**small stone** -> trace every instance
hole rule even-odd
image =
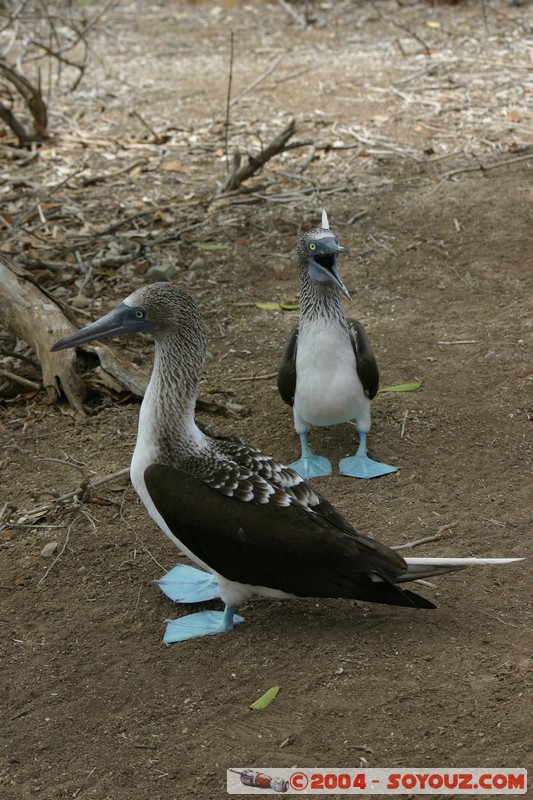
[[[167,265],[162,265],[154,266],[147,270],[146,274],[146,278],[156,281],[168,281],[175,276],[178,272],[177,268],[174,265],[171,264]]]
[[[199,256],[192,261],[189,267],[190,270],[201,270],[205,268],[205,259],[200,256]]]
[[[285,281],[289,279],[289,276],[286,271],[285,265],[281,264],[275,264],[273,267],[273,272],[276,279]]]
[[[59,548],[59,543],[54,541],[46,544],[41,551],[41,557],[48,558],[53,556]]]
[[[74,297],[71,301],[71,305],[75,308],[82,309],[87,308],[90,304],[90,300],[86,296],[82,294],[78,294],[78,295]]]

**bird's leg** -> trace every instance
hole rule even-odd
[[[332,469],[330,462],[324,457],[313,454],[307,442],[308,432],[305,431],[299,434],[301,446],[301,456],[299,460],[290,464],[290,468],[294,470],[304,478],[308,478],[331,475]]]
[[[162,591],[172,600],[177,603],[195,603],[202,602],[220,597],[220,590],[217,579],[211,574],[185,564],[178,564],[157,582]]]
[[[226,605],[224,611],[207,611],[199,612],[174,620],[168,620],[163,640],[167,644],[183,641],[207,635],[214,635],[227,632],[237,624],[244,622],[244,618],[236,614],[233,606]]]
[[[339,470],[342,475],[364,479],[372,478],[396,472],[398,468],[373,460],[368,457],[366,447],[366,432],[359,431],[360,442],[356,454],[353,456],[342,459],[339,464]]]

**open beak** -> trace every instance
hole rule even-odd
[[[351,297],[341,278],[338,270],[337,253],[344,253],[349,254],[349,250],[337,244],[337,249],[334,260],[334,263],[331,269],[332,274],[335,282],[340,290],[350,302],[352,301]]]
[[[351,301],[351,297],[340,277],[337,257],[339,253],[349,254],[349,250],[339,245],[333,237],[327,239],[323,239],[319,244],[319,249],[310,257],[310,273],[312,278],[320,282],[328,281],[333,281],[344,295]]]

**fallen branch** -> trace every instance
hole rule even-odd
[[[74,351],[65,351],[55,354],[48,352],[53,343],[74,329],[58,304],[54,302],[40,289],[32,281],[23,270],[12,263],[8,263],[5,256],[0,256],[0,314],[5,325],[32,347],[41,365],[43,386],[51,402],[58,399],[60,385],[76,413],[83,414],[82,402],[85,393],[83,383],[74,369],[75,355]]]
[[[55,506],[66,501],[85,494],[90,490],[129,474],[129,467],[103,477],[90,481],[86,478],[76,489],[62,495],[47,503],[27,511],[21,512],[20,520],[29,520],[41,516],[48,511],[52,510]],[[11,523],[5,523],[6,526]]]
[[[39,391],[41,387],[40,384],[17,375],[8,371],[4,369],[0,369],[0,377],[3,377],[11,381],[19,384],[27,389]]]
[[[242,183],[254,175],[270,160],[275,156],[285,150],[287,142],[295,134],[295,121],[293,118],[289,123],[272,141],[269,145],[257,155],[248,155],[247,163],[241,166],[241,157],[238,151],[234,156],[234,164],[233,168],[222,184],[216,196],[217,197],[224,193],[233,191],[240,187]]]
[[[16,119],[11,110],[2,105],[0,109],[0,115],[18,137],[20,146],[24,146],[35,140],[40,141],[47,137],[47,108],[42,96],[40,87],[35,87],[30,81],[3,58],[0,58],[0,73],[13,84],[24,100],[34,120],[34,134],[29,134],[21,123]]]
[[[6,326],[31,346],[39,361],[42,373],[42,383],[50,402],[57,402],[63,392],[76,414],[84,416],[83,402],[87,393],[87,385],[76,369],[76,350],[65,350],[51,353],[50,348],[57,341],[76,329],[72,313],[38,285],[34,278],[4,256],[0,256],[0,314]],[[147,378],[136,366],[123,359],[103,344],[97,343],[86,348],[96,354],[100,363],[97,374],[97,382],[119,391],[125,389],[139,396],[143,396],[147,383]]]
[[[24,126],[15,116],[10,108],[9,108],[0,101],[0,117],[15,134],[17,136],[19,144],[22,147],[30,142],[33,138],[28,133]]]
[[[455,169],[447,172],[443,175],[435,186],[430,190],[429,194],[433,194],[437,192],[444,183],[449,179],[457,175],[470,172],[486,172],[491,170],[509,166],[516,163],[533,158],[533,152],[516,157],[507,160],[494,163],[487,166],[480,164],[474,166]]]
[[[4,324],[31,346],[37,356],[42,372],[42,384],[51,402],[56,402],[64,395],[77,415],[86,416],[83,404],[89,390],[110,395],[115,397],[125,391],[142,398],[147,388],[149,378],[141,369],[104,344],[96,341],[76,348],[50,352],[51,346],[60,339],[76,330],[75,319],[70,309],[37,284],[33,276],[3,256],[0,256],[0,320],[4,312]],[[239,417],[248,412],[235,403],[221,404],[198,397],[196,410],[229,417]],[[41,389],[38,384],[4,371],[5,376],[33,389]],[[76,354],[87,354],[88,367],[82,376],[79,371],[80,360]]]

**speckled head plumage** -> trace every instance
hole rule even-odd
[[[194,407],[205,354],[206,342],[205,327],[197,304],[188,292],[170,283],[155,283],[143,287],[130,294],[125,300],[101,318],[59,341],[52,349],[59,350],[114,336],[128,336],[138,333],[152,333],[155,340],[155,356],[154,369],[143,403],[148,418],[158,419],[156,433],[149,425],[149,438],[157,442],[161,453],[177,458],[192,448],[198,436],[194,421]]]
[[[185,290],[169,283],[154,283],[138,289],[131,294],[118,306],[98,320],[71,334],[54,345],[52,350],[59,350],[114,336],[130,335],[134,333],[152,333],[157,341],[170,336],[185,338],[194,345],[196,350],[203,355],[205,348],[205,327],[198,307],[195,301]]]
[[[136,290],[124,300],[123,304],[134,310],[143,310],[146,315],[146,321],[156,339],[175,332],[194,339],[200,339],[205,343],[205,327],[197,304],[193,297],[185,290],[170,283],[162,282],[147,285]]]

